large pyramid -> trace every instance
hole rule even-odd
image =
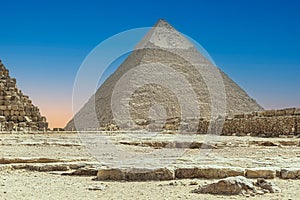
[[[137,45],[135,49],[119,67],[100,87],[95,94],[67,125],[65,129],[70,130],[98,129],[109,124],[114,124],[122,128],[129,128],[132,126],[144,128],[155,121],[162,119],[162,123],[174,119],[183,121],[189,118],[200,120],[203,118],[210,119],[213,115],[214,109],[218,111],[218,106],[224,104],[222,109],[227,109],[221,113],[231,116],[238,113],[245,113],[264,110],[264,109],[223,72],[214,66],[211,61],[201,54],[193,44],[164,20],[159,20],[155,25]],[[216,70],[221,78],[217,77]],[[219,94],[223,93],[224,97]]]
[[[39,131],[37,130],[43,131],[47,130],[48,124],[45,117],[41,116],[40,112],[38,107],[34,106],[28,96],[24,95],[21,90],[18,89],[16,85],[16,79],[10,77],[9,72],[5,67],[0,60],[0,131]]]

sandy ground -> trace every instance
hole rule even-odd
[[[106,182],[94,181],[89,177],[74,177],[55,175],[48,173],[18,170],[16,171],[2,171],[0,181],[0,199],[113,199],[117,200],[122,199],[191,199],[245,199],[286,200],[291,199],[295,200],[300,199],[299,184],[299,180],[281,180],[277,179],[273,180],[283,191],[282,193],[274,194],[266,194],[262,196],[249,197],[241,196],[220,196],[196,194],[190,192],[200,186],[190,186],[191,181],[195,181],[199,184],[209,183],[214,180],[183,180],[173,181],[151,182]],[[88,189],[97,186],[104,187],[103,190],[94,191]]]
[[[196,194],[190,192],[201,185],[212,182],[214,180],[185,180],[152,182],[106,182],[94,181],[92,177],[63,176],[50,172],[39,172],[24,170],[12,170],[6,168],[7,164],[0,164],[0,199],[209,199],[263,199],[267,200],[280,199],[300,199],[300,180],[285,180],[277,179],[271,180],[275,183],[282,189],[282,192],[277,194],[266,194],[262,196],[249,197],[241,196],[220,196]],[[206,159],[199,159],[199,149],[185,149],[185,154],[181,155],[179,159],[172,165],[215,165],[228,166],[251,167],[271,166],[282,167],[300,167],[300,153],[299,138],[264,138],[242,137],[220,137],[216,142],[217,148],[213,149],[206,155]],[[11,134],[2,134],[0,140],[0,158],[43,157],[48,158],[71,159],[75,158],[84,160],[87,162],[95,162],[95,158],[91,157],[85,145],[78,139],[78,135],[74,134],[51,134],[41,135],[25,134],[21,135]],[[118,146],[120,141],[135,142],[137,141],[142,142],[140,138],[133,137],[129,137],[125,135],[113,135],[113,140]],[[123,147],[134,152],[150,151],[160,150],[143,146],[121,145]],[[175,141],[174,136],[170,135],[158,135],[145,140],[150,141]],[[204,136],[197,136],[196,141],[208,141]],[[270,141],[277,146],[267,146],[262,142]],[[101,190],[89,190],[98,186]],[[199,185],[189,185],[195,181]],[[175,151],[171,147],[168,151]]]

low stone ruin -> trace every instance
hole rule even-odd
[[[178,118],[168,119],[164,122],[161,121],[157,122],[150,122],[146,121],[138,125],[132,126],[127,129],[120,129],[116,124],[108,124],[97,129],[92,128],[84,130],[89,131],[89,130],[108,131],[127,131],[144,130],[156,132],[165,131],[180,131],[180,133],[184,133],[205,134],[210,133],[229,136],[247,136],[270,137],[292,137],[300,135],[300,108],[286,108],[288,109],[274,110],[270,110],[241,114],[237,114],[231,117],[226,116],[225,119],[208,120],[205,118],[201,118],[198,120],[194,119],[190,119],[182,121]],[[155,124],[164,124],[163,127],[155,126]],[[209,127],[216,127],[211,129],[213,131],[209,133]],[[219,122],[220,126],[219,130],[216,129]]]
[[[287,108],[289,109],[273,110],[268,110],[260,112],[255,112],[244,114],[236,115],[232,118],[227,118],[223,127],[222,131],[222,135],[232,135],[243,136],[247,135],[265,137],[288,137],[298,135],[300,135],[300,108]]]
[[[0,131],[46,131],[48,128],[48,124],[45,117],[41,116],[40,112],[38,107],[34,106],[28,96],[24,95],[21,90],[18,89],[16,85],[16,79],[10,77],[9,72],[5,67],[0,60]]]

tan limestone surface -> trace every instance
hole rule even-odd
[[[163,181],[141,181],[137,182],[113,181],[97,181],[93,180],[96,176],[98,169],[105,167],[102,163],[89,155],[88,149],[77,134],[59,134],[1,134],[0,145],[0,199],[121,199],[244,199],[249,197],[243,196],[219,196],[204,194],[195,194],[190,192],[200,186],[212,183],[214,179],[198,178],[182,179]],[[300,138],[267,138],[222,136],[215,138],[213,145],[206,135],[193,136],[193,141],[204,144],[209,143],[215,147],[199,160],[199,153],[204,149],[184,147],[184,143],[192,140],[188,136],[175,140],[176,136],[171,134],[152,135],[148,137],[134,137],[129,134],[116,133],[104,134],[96,134],[109,136],[114,144],[127,150],[141,152],[158,151],[163,148],[169,151],[183,149],[185,154],[179,156],[176,162],[169,164],[175,168],[208,167],[208,169],[231,169],[253,170],[248,172],[252,175],[258,173],[276,174],[270,179],[283,191],[279,193],[258,195],[249,199],[299,199],[299,179],[282,179],[277,176],[277,170],[282,170],[284,178],[298,177],[296,169],[300,166]],[[177,146],[154,146],[163,142],[173,144],[177,141]],[[210,170],[208,172],[214,177],[216,172]],[[84,174],[88,176],[74,176],[79,175]],[[90,133],[90,137],[96,135]]]

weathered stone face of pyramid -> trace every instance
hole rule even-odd
[[[41,131],[47,130],[48,124],[45,117],[42,117],[39,111],[38,107],[34,106],[28,96],[24,95],[17,87],[15,78],[11,78],[9,74],[9,70],[5,68],[5,67],[0,60],[0,131],[14,131],[12,130],[20,131],[28,131],[43,130]]]
[[[222,71],[218,69],[195,48],[193,44],[164,20],[159,20],[154,27],[148,33],[136,47],[136,48],[120,66],[101,86],[96,93],[89,101],[75,116],[66,126],[66,130],[77,129],[95,129],[108,124],[115,124],[122,128],[130,128],[130,126],[138,126],[142,127],[149,126],[155,118],[157,125],[162,122],[162,128],[166,126],[165,122],[169,120],[174,120],[183,121],[189,119],[212,118],[213,114],[219,105],[224,104],[225,110],[219,113],[231,116],[237,113],[244,113],[263,110],[263,108],[254,100]],[[221,80],[216,79],[216,71],[210,69],[216,69],[219,75]],[[96,112],[97,119],[90,114],[92,112]],[[224,96],[217,94],[224,93]]]

